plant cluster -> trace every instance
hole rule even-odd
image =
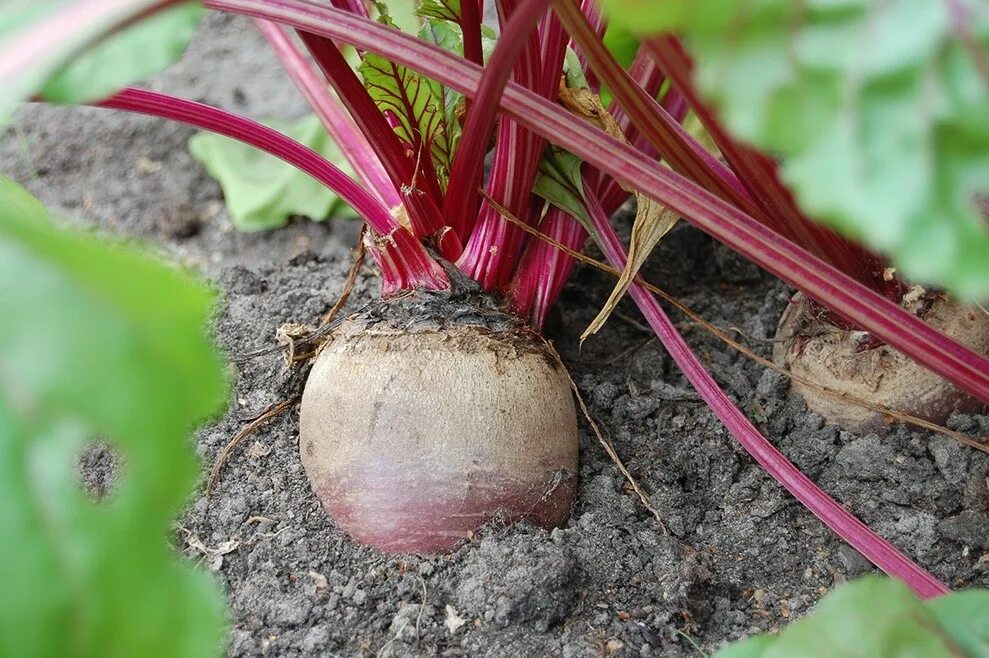
[[[94,105],[176,120],[235,140],[292,164],[320,185],[275,171],[276,185],[260,191],[244,183],[246,152],[197,136],[190,148],[223,183],[234,220],[250,230],[275,226],[294,212],[324,216],[339,198],[367,224],[366,247],[380,270],[382,303],[350,324],[334,347],[319,356],[303,402],[303,459],[328,510],[356,537],[369,523],[407,519],[411,508],[393,505],[395,480],[423,489],[416,510],[464,483],[482,492],[470,503],[475,525],[518,507],[554,525],[560,516],[528,503],[549,500],[575,468],[576,425],[562,419],[557,451],[527,455],[540,428],[538,408],[487,436],[484,467],[473,466],[454,422],[440,438],[409,444],[401,405],[430,410],[446,402],[466,408],[502,399],[555,400],[552,414],[573,417],[573,404],[539,334],[585,242],[591,239],[620,274],[614,293],[587,333],[594,333],[626,292],[703,399],[752,457],[811,511],[868,559],[924,599],[944,594],[946,587],[822,492],[770,443],[717,385],[637,273],[652,249],[681,217],[799,290],[795,332],[780,359],[795,373],[838,349],[810,342],[805,329],[817,322],[840,334],[851,379],[863,362],[897,351],[947,382],[934,398],[917,399],[913,370],[902,393],[879,396],[878,411],[940,422],[955,408],[989,403],[989,322],[970,305],[989,295],[989,230],[983,213],[989,187],[989,14],[978,2],[958,0],[916,5],[906,0],[790,3],[783,0],[642,3],[635,0],[497,0],[498,32],[482,23],[482,3],[471,0],[423,0],[416,8],[412,35],[398,28],[387,7],[356,0],[203,0],[206,8],[251,16],[319,118],[284,130],[199,103],[127,85],[160,68],[180,53],[202,13],[198,4],[165,0],[83,0],[73,3],[17,3],[0,11],[0,121],[23,99]],[[0,328],[25,347],[2,352],[0,382],[11,450],[31,450],[30,436],[68,442],[49,448],[64,472],[82,418],[121,443],[134,434],[134,409],[155,418],[161,445],[213,407],[218,388],[211,354],[196,336],[204,299],[173,275],[136,259],[127,266],[170,280],[162,294],[176,309],[143,299],[113,268],[118,252],[26,222],[44,211],[19,188],[4,184],[0,232],[13,264],[33,257],[57,271],[33,276],[45,293],[5,294],[0,304],[25,304],[53,326],[94,317],[72,286],[103,290],[115,309],[141,328],[132,334],[93,319],[100,355],[115,341],[134,341],[118,369],[121,386],[87,398],[76,385],[100,366],[65,348],[48,368],[27,368],[22,356],[40,353],[37,333],[15,323]],[[100,565],[57,554],[43,534],[44,514],[25,512],[35,476],[23,468],[28,457],[3,461],[12,471],[3,516],[24,535],[7,565],[23,589],[31,572],[56,573],[39,555],[67,570],[60,596],[41,600],[46,610],[2,608],[3,637],[24,622],[48,624],[71,605],[73,594],[107,576]],[[391,424],[366,431],[372,455],[341,442],[332,369],[403,350],[426,354],[413,368],[441,382],[428,392],[381,399]],[[973,596],[957,595],[925,604],[873,583],[846,589],[858,604],[890,603],[888,656],[917,632],[933,647],[976,655],[986,647]],[[177,499],[142,501],[142,487],[159,480],[163,490],[184,493],[189,478],[151,467],[112,507],[76,518],[79,501],[66,502],[60,518],[83,541],[107,541],[101,522],[120,532],[176,511]],[[523,386],[494,374],[478,380],[456,379],[486,369],[473,360],[483,346],[498,359],[536,354],[551,367]],[[785,655],[842,604],[832,603],[776,640],[752,640],[727,655]],[[402,527],[370,542],[397,549],[432,548],[435,532],[462,538],[472,527]],[[632,196],[638,205],[630,243],[622,244],[609,217]],[[101,607],[77,629],[85,641],[111,614]],[[181,331],[164,331],[155,319],[172,310],[186,316]],[[165,549],[159,532],[145,535],[152,561]],[[27,396],[7,395],[15,378],[33,383]],[[405,449],[400,465],[377,459],[387,449]],[[179,375],[205,389],[184,388],[154,371]],[[128,451],[135,470],[155,452]],[[857,388],[824,392],[854,402]],[[161,513],[127,521],[147,504]],[[422,343],[438,335],[443,347],[423,351]],[[381,405],[371,405],[367,422],[378,422]],[[338,476],[348,487],[323,487]],[[904,619],[929,621],[909,630]],[[49,554],[24,550],[46,544]]]

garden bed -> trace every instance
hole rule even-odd
[[[664,520],[665,530],[640,502],[586,423],[582,424],[579,497],[568,526],[554,531],[490,528],[448,558],[388,557],[356,545],[335,529],[316,501],[298,460],[298,405],[252,434],[235,452],[213,495],[196,498],[176,525],[175,545],[218,576],[228,589],[232,621],[230,655],[448,655],[491,656],[700,655],[750,633],[775,628],[804,613],[829,589],[871,568],[779,487],[743,452],[687,384],[629,302],[581,348],[577,339],[606,298],[614,281],[592,269],[580,266],[563,294],[549,331],[600,426]],[[217,337],[231,359],[234,384],[228,414],[197,434],[205,470],[236,432],[266,408],[298,392],[281,354],[248,355],[275,344],[275,331],[285,322],[316,324],[343,287],[359,225],[343,218],[317,224],[300,218],[278,232],[245,235],[231,228],[218,187],[189,156],[184,144],[193,131],[162,121],[92,109],[26,107],[0,143],[0,168],[72,221],[143,241],[211,278],[223,293],[216,321]],[[902,427],[883,437],[840,433],[787,395],[787,383],[674,314],[720,383],[798,466],[869,525],[951,586],[989,585],[988,458],[946,438]],[[732,328],[757,352],[765,356],[791,290],[685,224],[661,243],[642,273],[723,328]],[[213,15],[185,57],[154,85],[256,117],[300,115],[306,106],[246,21]],[[348,306],[354,310],[371,299],[378,281],[366,267]],[[955,415],[949,426],[973,434],[989,435],[989,417]],[[107,479],[113,460],[87,459],[87,480]],[[627,234],[628,216],[617,221]]]

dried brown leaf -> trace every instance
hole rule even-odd
[[[581,343],[601,328],[626,292],[651,252],[662,238],[678,222],[679,216],[674,212],[644,195],[623,185],[625,189],[635,194],[637,202],[637,212],[630,239],[629,252],[625,267],[612,292],[599,313],[581,335]],[[602,105],[599,97],[588,89],[577,89],[562,87],[558,99],[569,111],[599,127],[611,136],[627,144],[622,130],[610,113]]]

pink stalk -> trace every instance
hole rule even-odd
[[[653,98],[657,97],[665,80],[665,76],[653,59],[640,52],[633,61],[628,72],[630,79],[649,96]],[[633,125],[629,115],[617,100],[613,99],[608,108],[628,140],[633,142],[634,136],[639,134],[637,129]],[[681,120],[674,118],[679,124]]]
[[[690,109],[690,106],[685,96],[675,87],[672,87],[667,90],[662,99],[661,105],[677,122],[682,124]]]
[[[113,96],[98,103],[97,106],[134,112],[174,120],[230,137],[265,151],[297,167],[322,183],[339,195],[361,215],[373,229],[381,233],[387,233],[397,226],[387,209],[337,167],[312,150],[273,129],[241,116],[204,104],[137,88],[126,88]]]
[[[224,135],[260,149],[283,160],[305,172],[335,192],[361,215],[372,229],[383,236],[381,240],[387,245],[396,245],[402,250],[401,259],[391,258],[396,264],[388,272],[383,268],[383,290],[391,293],[397,290],[419,287],[431,289],[445,289],[450,285],[446,274],[411,234],[396,223],[384,206],[335,166],[307,147],[262,124],[208,105],[135,88],[126,88],[110,98],[98,103],[98,107],[122,110],[173,120]]]
[[[522,239],[519,229],[508,223],[496,209],[483,202],[475,224],[457,266],[469,276],[479,282],[487,291],[499,288],[507,281],[514,269]],[[529,216],[529,199],[538,164],[538,155],[534,155],[529,132],[513,121],[505,120],[499,124],[492,164],[492,173],[485,191],[516,216],[524,219]]]
[[[989,402],[989,361],[947,337],[888,300],[763,225],[759,221],[688,180],[571,115],[555,104],[509,82],[500,98],[501,109],[511,118],[582,158],[586,162],[631,185],[676,212],[764,269],[865,329],[979,399]],[[203,0],[208,7],[270,19],[365,47],[421,72],[456,91],[469,95],[476,95],[482,73],[479,68],[431,44],[349,14],[299,0]]]
[[[338,9],[350,12],[365,18],[370,18],[365,1],[366,0],[330,0],[332,5]]]
[[[509,290],[509,305],[513,312],[521,316],[528,316],[533,326],[539,331],[544,325],[549,309],[554,305],[571,273],[575,261],[572,257],[554,246],[542,240],[530,240],[520,261]],[[557,207],[550,207],[538,226],[541,233],[574,250],[579,250],[587,237],[587,232],[578,221]]]
[[[716,415],[751,456],[773,477],[825,524],[887,574],[901,579],[920,597],[931,598],[950,592],[948,588],[929,573],[914,563],[819,488],[762,435],[724,393],[675,328],[655,298],[647,289],[636,283],[630,289],[630,294],[648,322],[689,381]],[[608,217],[590,188],[585,188],[585,195],[594,226],[601,237],[600,247],[614,268],[623,269],[627,258],[624,248],[611,226]]]
[[[422,288],[433,290],[443,290],[449,288],[449,278],[437,262],[431,258],[417,238],[408,231],[400,227],[385,235],[365,235],[365,244],[382,273],[382,285],[381,296],[386,298],[407,290]]]
[[[598,5],[600,0],[581,0],[581,10],[588,22],[591,26],[597,38],[601,40],[604,36],[607,26],[605,19]],[[580,50],[576,47],[576,53],[581,64],[583,73],[589,89],[595,93],[600,93],[600,83],[594,73],[590,68],[589,64],[586,58]]]
[[[758,206],[732,172],[692,138],[655,100],[634,82],[597,37],[578,7],[569,0],[553,0],[554,9],[604,85],[610,89],[614,97],[639,131],[653,143],[661,156],[677,171],[710,191],[751,214]]]
[[[548,10],[540,29],[540,45],[539,52],[542,63],[542,68],[540,72],[537,92],[544,97],[555,99],[563,72],[563,63],[565,59],[569,38],[558,18]]]
[[[532,187],[545,144],[544,139],[512,121],[504,120],[499,124],[490,178],[487,185],[487,193],[516,217],[530,218],[530,200]],[[487,203],[482,203],[478,218],[463,253],[457,262],[458,267],[489,290],[503,287],[508,283],[515,269],[526,235],[521,229],[504,219],[500,212]],[[516,81],[546,97],[555,97],[556,87],[546,83],[547,71],[561,71],[566,39],[566,34],[553,25],[553,16],[548,14],[543,17],[544,28],[540,36],[546,44],[545,53],[554,60],[541,61],[539,38],[531,33],[521,57],[516,61],[514,75]],[[526,3],[538,4],[543,0],[531,1],[500,0],[498,7],[504,24],[512,22]],[[499,42],[512,42],[520,37],[506,27]],[[532,32],[525,25],[520,30]],[[548,43],[548,39],[556,39],[556,43]]]
[[[469,61],[479,66],[483,66],[483,58],[482,37],[480,28],[482,23],[482,14],[479,0],[461,0],[460,7],[459,23],[463,40],[463,47],[464,57]]]
[[[443,217],[446,224],[452,227],[463,240],[471,235],[480,204],[477,191],[481,183],[491,126],[497,113],[498,98],[512,73],[513,67],[525,48],[543,10],[544,0],[525,0],[502,30],[514,36],[511,40],[499,39],[482,76],[453,161],[443,207]]]
[[[291,38],[286,29],[273,22],[255,19],[257,26],[310,105],[315,111],[367,190],[373,194],[381,204],[390,209],[395,208],[402,203],[393,183],[364,135],[344,109],[330,94],[322,77],[315,71],[302,51]]]
[[[463,52],[465,59],[483,68],[483,46],[481,30],[483,7],[483,0],[461,0],[458,21],[461,31],[463,43]],[[469,116],[472,103],[471,99],[465,98],[464,107],[464,117]],[[455,237],[459,240],[461,236],[457,236],[454,229]]]
[[[418,166],[421,161],[414,153],[405,148],[335,44],[329,39],[311,32],[300,31],[299,35],[372,147],[395,185],[399,186],[414,233],[420,238],[430,236],[442,227],[436,204],[440,198],[438,183],[433,176],[431,180]],[[369,20],[343,13],[355,20]]]

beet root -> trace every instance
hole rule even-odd
[[[476,326],[420,327],[413,330],[351,318],[342,324],[317,358],[308,379],[301,406],[300,452],[303,465],[323,506],[339,527],[359,542],[393,553],[433,553],[450,551],[488,522],[509,524],[523,519],[542,527],[557,527],[567,520],[575,493],[578,452],[578,428],[569,379],[559,362],[537,338],[521,330],[498,331]]]
[[[839,329],[815,316],[819,311],[800,293],[796,293],[780,320],[773,357],[776,363],[787,368],[794,375],[840,393],[864,399],[887,408],[941,424],[955,411],[974,411],[985,407],[982,403],[900,352],[888,346],[870,344],[869,334]],[[932,326],[978,353],[989,353],[989,317],[980,309],[959,304],[943,296],[928,294],[913,297],[902,305]],[[889,426],[884,414],[827,394],[794,380],[791,388],[803,397],[809,409],[820,414],[830,423],[854,432],[884,431]]]

